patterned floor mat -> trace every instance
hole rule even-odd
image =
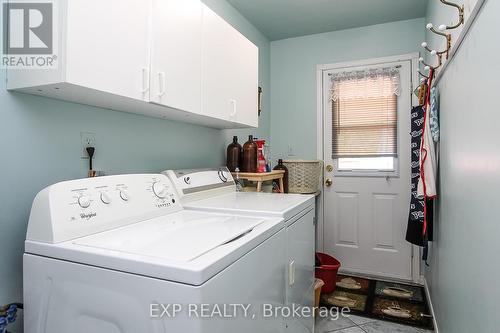
[[[429,309],[423,287],[392,282],[379,281],[352,276],[342,275],[337,275],[336,289],[333,293],[327,294],[322,294],[321,299],[322,306],[347,307],[355,314],[385,320],[396,322],[408,325],[433,329],[432,319],[428,317]]]

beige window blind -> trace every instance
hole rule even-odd
[[[332,158],[363,157],[397,157],[397,100],[399,93],[399,72],[395,69],[384,69],[380,70],[337,74],[332,80]]]

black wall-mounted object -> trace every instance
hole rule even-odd
[[[258,87],[258,116],[260,116],[262,111],[262,88],[260,87]]]

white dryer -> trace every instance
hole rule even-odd
[[[313,195],[260,193],[252,192],[237,192],[234,180],[227,168],[219,168],[217,169],[178,170],[168,170],[164,172],[172,181],[185,209],[196,211],[227,213],[258,217],[270,217],[283,218],[286,233],[285,256],[282,262],[286,272],[284,287],[286,298],[285,304],[290,309],[298,307],[314,307],[315,225],[315,199]],[[286,324],[287,332],[313,332],[314,320],[311,316],[304,315],[292,316],[287,317]]]
[[[283,331],[283,319],[278,317],[262,318],[264,303],[283,307],[285,296],[281,288],[285,273],[283,268],[277,264],[284,256],[285,233],[281,218],[266,218],[183,210],[171,182],[166,176],[158,174],[112,176],[68,181],[49,186],[37,195],[32,206],[25,245],[24,264],[24,327],[26,333],[65,333],[69,332],[126,333],[275,332]]]

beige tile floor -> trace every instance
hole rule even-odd
[[[433,331],[389,322],[353,315],[348,315],[346,316],[332,317],[316,318],[315,333],[328,333],[332,332],[339,333],[432,333]]]

